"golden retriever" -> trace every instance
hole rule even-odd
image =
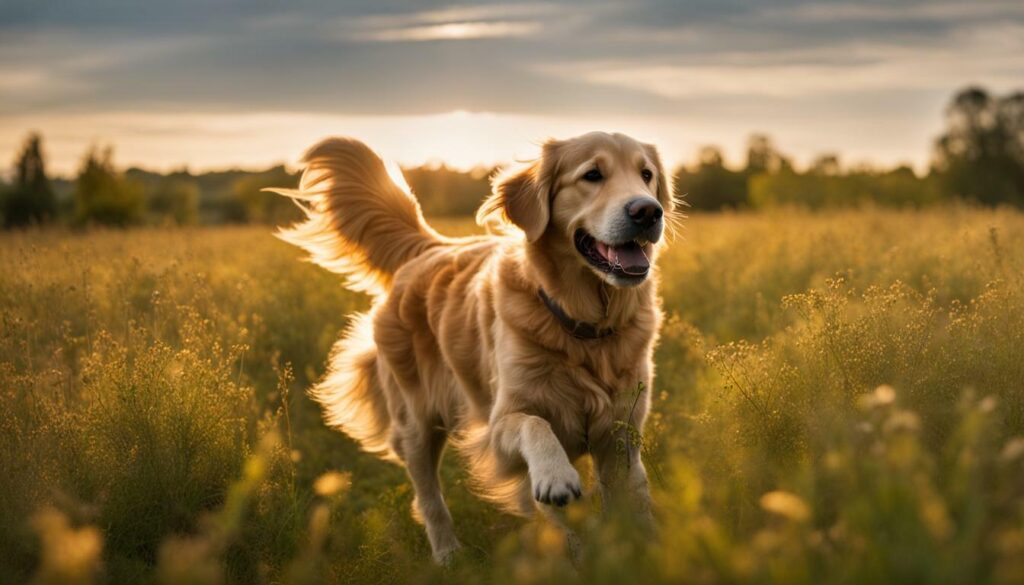
[[[331,354],[329,372],[310,392],[324,409],[326,422],[355,439],[365,450],[404,464],[415,490],[414,515],[424,523],[435,560],[444,564],[460,546],[439,483],[438,464],[448,438],[466,456],[478,493],[515,513],[547,512],[582,497],[582,485],[573,461],[591,455],[603,499],[624,491],[646,523],[650,521],[650,495],[637,437],[649,410],[653,373],[652,354],[661,318],[655,259],[674,209],[670,183],[655,147],[622,135],[595,132],[571,139],[547,141],[537,161],[502,172],[476,217],[481,224],[507,226],[482,237],[448,238],[438,234],[424,220],[416,198],[390,176],[382,160],[363,143],[349,138],[330,138],[316,145],[304,156],[305,169],[298,190],[275,190],[296,200],[306,212],[306,221],[279,232],[279,237],[310,252],[312,262],[347,277],[347,287],[375,295],[372,310],[356,317]]]

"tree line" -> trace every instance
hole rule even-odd
[[[934,143],[929,171],[921,177],[908,166],[880,169],[863,166],[843,167],[837,154],[821,154],[802,172],[795,169],[789,157],[779,151],[768,136],[755,134],[748,140],[746,162],[744,168],[730,168],[724,164],[722,153],[717,147],[702,147],[695,164],[681,167],[675,171],[675,189],[694,209],[707,210],[730,208],[766,208],[790,205],[818,208],[875,204],[887,206],[925,206],[949,200],[966,200],[988,205],[1011,205],[1024,208],[1024,91],[996,97],[979,87],[970,87],[956,94],[945,110],[945,131]]]
[[[17,157],[10,184],[0,183],[0,226],[15,227],[56,222],[72,226],[102,225],[123,227],[137,225],[206,225],[244,223],[285,224],[301,218],[301,211],[289,200],[273,193],[263,192],[263,188],[296,185],[300,176],[280,165],[257,171],[231,170],[193,174],[184,169],[164,174],[137,168],[120,171],[114,166],[112,149],[89,148],[74,180],[48,178],[40,134],[29,134]],[[471,215],[489,190],[489,178],[495,169],[486,168],[468,172],[455,171],[442,165],[403,169],[408,183],[420,197],[425,213],[434,216]]]
[[[796,170],[790,158],[779,150],[768,136],[756,133],[749,140],[744,168],[727,167],[720,150],[712,146],[701,148],[696,162],[674,170],[675,189],[694,209],[763,208],[792,205],[817,208],[870,204],[919,207],[952,200],[965,200],[985,204],[1024,207],[1024,91],[997,97],[980,88],[970,87],[957,93],[945,111],[945,131],[934,143],[929,172],[921,177],[906,165],[883,170],[864,166],[844,167],[836,154],[822,154],[803,171]],[[0,224],[10,227],[57,222],[73,225],[181,225],[235,223],[282,224],[298,219],[302,213],[286,199],[261,190],[266,187],[296,184],[298,177],[281,165],[258,171],[231,170],[193,174],[186,170],[162,174],[134,168],[121,172],[114,166],[112,149],[89,148],[74,180],[52,179],[47,176],[41,136],[31,133],[17,157],[8,183],[0,182]],[[407,181],[417,195],[427,216],[470,216],[490,190],[489,179],[496,169],[481,168],[466,173],[439,165],[403,169]]]

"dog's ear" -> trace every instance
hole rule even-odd
[[[483,226],[493,217],[498,215],[522,229],[530,242],[536,241],[545,231],[550,219],[551,198],[553,197],[557,172],[560,142],[549,140],[543,146],[542,155],[540,159],[530,164],[505,170],[494,179],[492,193],[477,212],[477,222]]]
[[[656,168],[657,182],[656,197],[662,205],[667,215],[671,214],[674,210],[676,203],[673,193],[672,178],[670,173],[666,171],[659,154],[655,146],[650,144],[642,144],[645,150],[648,158]]]

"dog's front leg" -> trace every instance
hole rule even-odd
[[[642,437],[639,430],[643,423],[635,420],[628,424],[619,424],[596,437],[591,446],[591,453],[593,457],[603,503],[606,510],[623,507],[629,509],[636,514],[644,527],[653,531],[655,527],[647,472],[641,457],[642,445]]]
[[[603,501],[606,507],[612,507],[620,504],[629,506],[638,514],[646,525],[653,528],[652,504],[647,473],[640,456],[640,449],[631,449],[624,454],[617,447],[610,446],[607,448],[593,451],[599,483]]]
[[[526,462],[534,498],[539,502],[556,506],[563,506],[581,497],[582,492],[579,474],[571,463],[563,447],[547,421],[540,417],[523,413],[508,413],[499,417],[492,426],[494,444],[500,454],[506,457],[520,457]]]

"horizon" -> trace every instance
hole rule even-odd
[[[198,1],[141,8],[112,0],[85,5],[74,0],[58,0],[43,6],[29,1],[0,7],[0,88],[6,95],[0,110],[0,153],[12,160],[28,131],[41,132],[52,174],[72,177],[89,146],[113,146],[116,165],[166,172],[185,167],[194,172],[284,164],[293,169],[304,151],[319,139],[336,134],[352,135],[406,168],[441,162],[459,170],[532,158],[541,140],[598,130],[619,131],[658,145],[668,165],[691,164],[702,145],[720,146],[729,165],[741,164],[748,135],[765,133],[801,167],[820,154],[837,154],[844,165],[911,166],[918,172],[926,171],[934,139],[941,133],[944,109],[955,92],[972,84],[1002,95],[1024,81],[1024,5],[1000,0],[973,3],[767,0],[755,3],[698,1],[684,5],[658,0],[639,0],[629,5],[570,2],[430,4],[353,1],[340,6],[318,0],[303,0],[283,11],[271,3],[207,5]]]
[[[133,150],[123,148],[121,144],[100,139],[58,143],[56,157],[47,133],[31,127],[20,134],[4,135],[5,128],[0,128],[0,146],[5,147],[10,161],[15,161],[26,137],[33,133],[40,134],[49,176],[54,179],[73,181],[90,149],[112,148],[114,165],[121,170],[137,169],[165,175],[183,171],[193,175],[231,171],[258,172],[282,165],[291,172],[300,171],[302,154],[320,140],[333,136],[350,136],[365,142],[387,161],[396,163],[403,169],[423,167],[443,167],[462,172],[491,169],[535,158],[545,138],[565,138],[589,132],[579,123],[579,129],[569,134],[548,133],[537,139],[510,141],[495,150],[491,157],[443,156],[433,154],[428,143],[412,146],[391,143],[391,148],[407,155],[402,157],[378,145],[391,142],[386,139],[376,141],[365,136],[388,134],[393,129],[386,125],[373,129],[374,119],[359,120],[364,134],[338,132],[311,139],[296,147],[292,155],[217,158],[208,156],[197,160],[173,159],[173,152],[165,157],[153,153],[150,145],[142,150],[150,156],[132,156]],[[920,176],[929,173],[932,147],[941,130],[941,120],[917,153],[883,159],[869,156],[855,156],[835,148],[803,149],[802,153],[789,148],[772,134],[755,130],[737,134],[734,140],[717,142],[667,138],[660,141],[645,139],[644,134],[616,128],[600,129],[609,132],[622,132],[658,146],[668,168],[691,167],[696,163],[701,148],[711,146],[721,150],[726,167],[741,168],[745,165],[747,140],[757,134],[767,135],[782,155],[788,156],[796,169],[806,170],[818,156],[837,154],[844,169],[863,166],[879,170],[909,167]],[[476,129],[476,138],[453,145],[458,152],[478,152],[483,139],[478,134],[488,126],[487,118],[494,118],[494,114],[458,111],[410,119],[396,116],[390,125],[431,125],[432,121],[479,118],[484,127]],[[10,168],[2,168],[0,176],[8,175]]]

